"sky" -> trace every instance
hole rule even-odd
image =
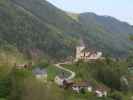
[[[133,0],[46,0],[48,1],[55,5],[57,7],[61,9],[69,12],[78,13],[89,12],[93,12],[100,15],[106,15],[114,17],[122,21],[128,22],[128,23],[133,25]]]

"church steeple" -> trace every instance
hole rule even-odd
[[[85,43],[84,43],[83,39],[80,39],[79,46],[85,47]]]
[[[81,39],[80,38],[80,43],[79,44],[76,48],[76,61],[77,61],[81,58],[81,54],[84,49],[85,49],[85,45],[83,40]]]
[[[83,39],[80,39],[79,45],[76,47],[76,57],[75,61],[77,61],[81,59],[85,61],[96,60],[101,58],[102,56],[102,52],[96,52],[92,51],[94,52],[88,51],[85,49],[85,45]]]

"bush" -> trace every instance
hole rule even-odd
[[[0,98],[0,100],[8,100],[5,98]]]
[[[0,97],[7,97],[9,95],[11,88],[11,80],[8,78],[0,80]]]
[[[123,96],[120,92],[116,91],[111,94],[111,98],[113,98],[115,100],[123,100]]]
[[[49,66],[49,62],[46,60],[42,60],[40,61],[36,64],[32,67],[36,67],[45,68]]]

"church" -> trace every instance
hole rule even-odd
[[[102,52],[92,51],[87,51],[84,45],[80,45],[82,46],[77,46],[76,49],[76,57],[75,61],[82,60],[87,61],[91,61],[99,59],[103,58],[102,57]]]

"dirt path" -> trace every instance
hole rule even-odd
[[[76,73],[70,70],[65,68],[62,66],[60,65],[65,64],[72,64],[70,62],[66,62],[64,63],[60,63],[54,64],[56,67],[60,69],[68,72],[72,74],[67,78],[66,79],[66,80],[70,80],[74,79],[74,78],[76,75]]]

